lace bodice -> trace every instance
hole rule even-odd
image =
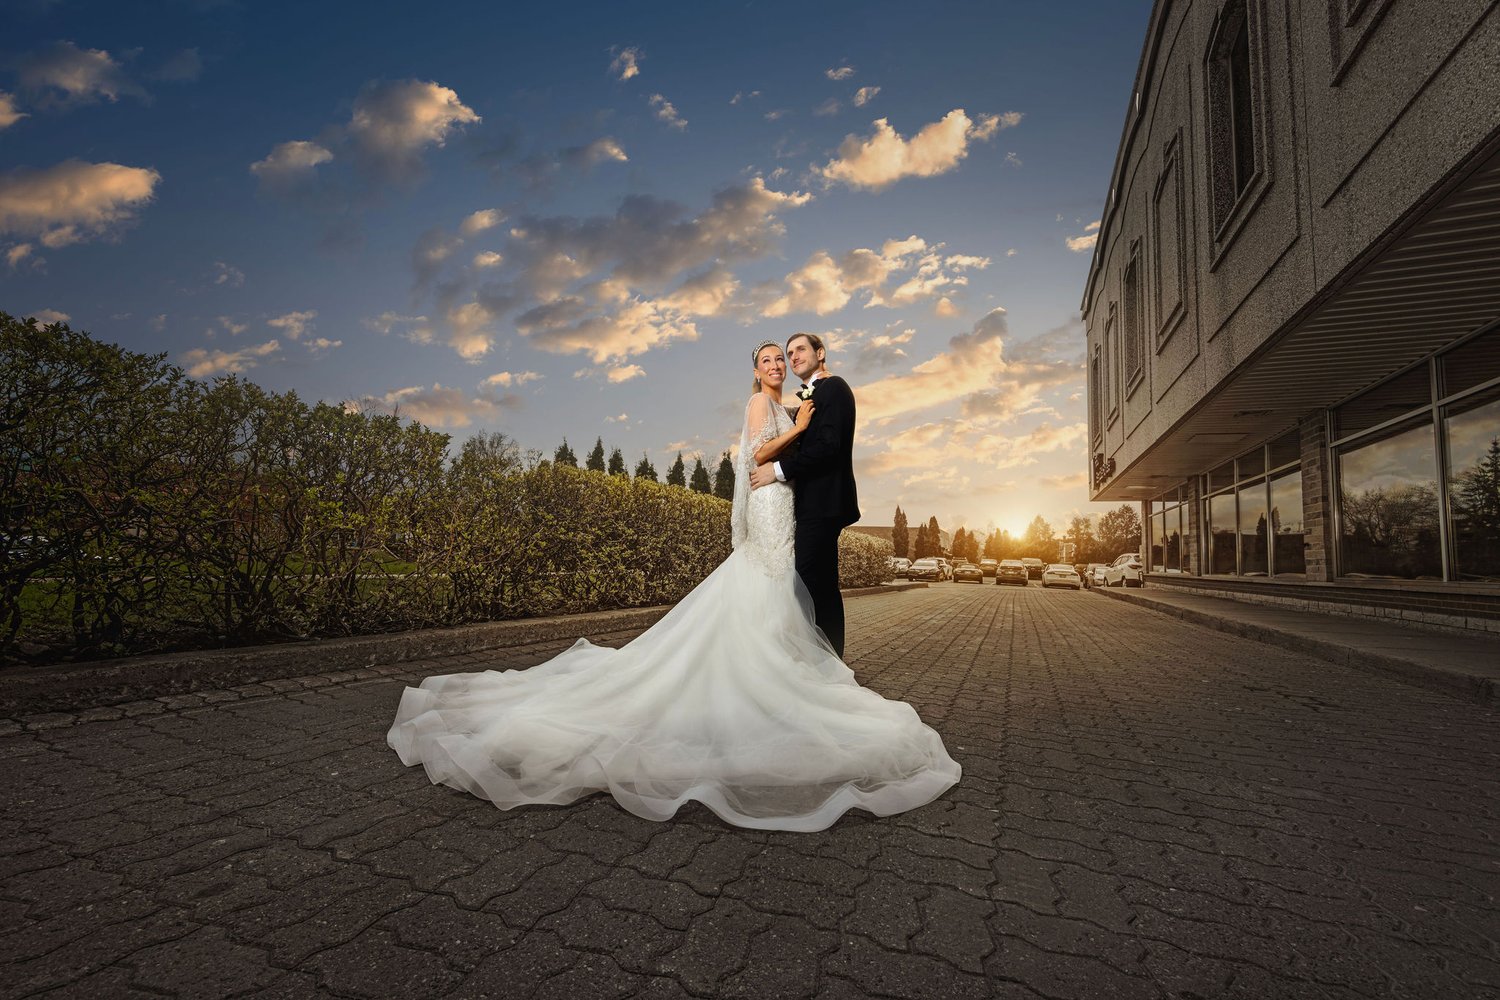
[[[762,444],[792,429],[794,423],[786,409],[774,403],[764,394],[756,394],[747,405],[746,418],[736,469],[735,507],[732,517],[734,547],[771,576],[777,576],[792,572],[794,565],[793,545],[795,520],[793,490],[788,484],[778,482],[757,490],[749,490],[749,477],[755,467],[754,454]]]

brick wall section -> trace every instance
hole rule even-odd
[[[1187,562],[1183,572],[1193,575],[1202,575],[1201,561],[1202,507],[1201,476],[1194,476],[1189,479],[1186,488],[1188,517],[1184,541],[1184,557]]]
[[[1331,487],[1332,470],[1328,465],[1326,410],[1319,409],[1309,414],[1299,422],[1304,522],[1307,534],[1306,571],[1308,581],[1327,582],[1333,579],[1333,558],[1334,546]]]

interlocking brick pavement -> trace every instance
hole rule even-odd
[[[1171,619],[1093,594],[946,584],[849,602],[850,659],[863,683],[914,705],[964,766],[964,780],[934,805],[886,820],[855,812],[819,835],[731,829],[695,804],[664,825],[636,819],[600,796],[566,807],[500,811],[402,767],[382,741],[403,685],[431,673],[534,664],[568,646],[566,641],[18,721],[0,740],[0,986],[5,996],[516,997],[886,997],[1211,998],[1494,997],[1500,994],[1500,725],[1487,708]]]

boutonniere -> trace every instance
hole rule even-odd
[[[797,391],[798,398],[806,401],[811,400],[814,392],[814,386],[808,386]]]

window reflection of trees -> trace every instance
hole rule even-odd
[[[1489,582],[1500,580],[1500,398],[1447,418],[1446,424],[1450,461],[1449,499],[1455,563],[1453,579]]]
[[[1339,457],[1342,574],[1415,579],[1442,577],[1438,499],[1431,424],[1423,424],[1361,447],[1342,452]]]

